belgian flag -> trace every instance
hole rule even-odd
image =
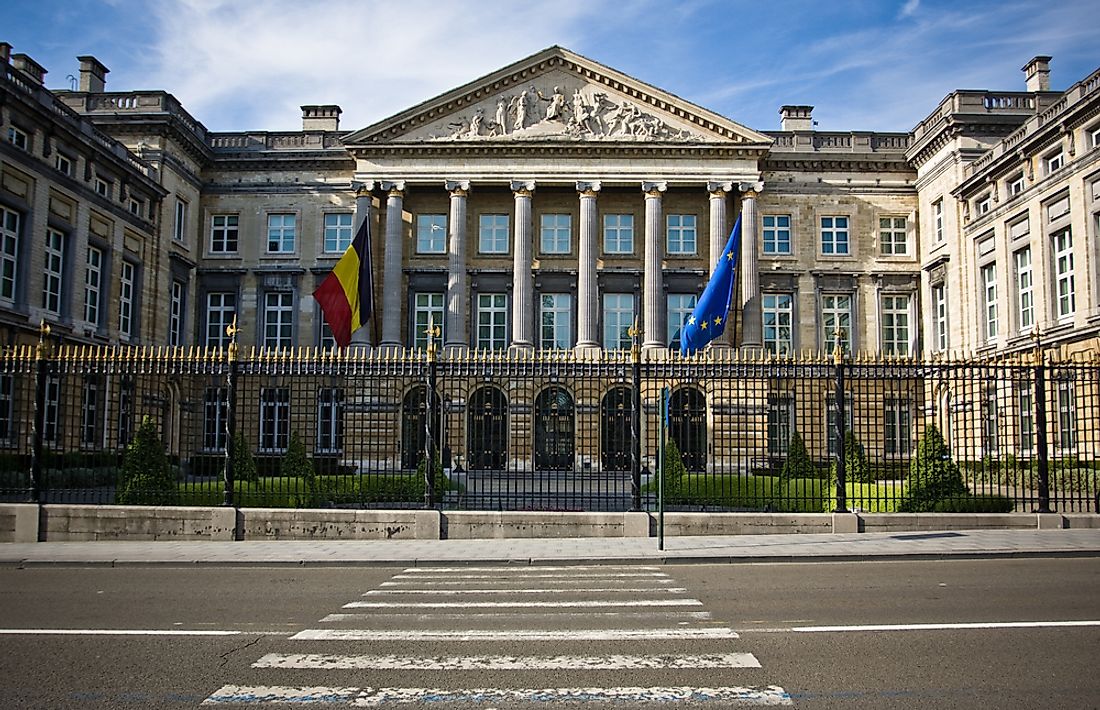
[[[373,315],[373,283],[369,213],[363,220],[350,245],[331,272],[314,292],[313,296],[320,306],[338,346],[344,349],[349,345],[352,333],[367,323]]]

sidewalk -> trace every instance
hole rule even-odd
[[[447,565],[636,564],[740,563],[1020,557],[1100,557],[1100,529],[1069,529],[1061,530],[1010,530],[837,534],[798,534],[667,537],[662,551],[656,538],[572,538],[378,541],[108,542],[0,543],[0,566],[78,565],[318,565],[341,566],[372,565]]]

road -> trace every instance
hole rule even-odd
[[[437,708],[525,708],[568,703],[568,707],[724,707],[777,703],[809,708],[1100,708],[1100,559],[1002,559],[841,563],[595,567],[307,568],[156,567],[0,568],[0,708],[172,708],[273,706],[267,700],[327,701],[329,707],[426,705]]]

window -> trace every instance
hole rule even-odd
[[[1075,314],[1075,295],[1074,262],[1072,234],[1069,228],[1056,233],[1053,237],[1053,243],[1055,267],[1055,279],[1056,315],[1059,319],[1071,317]]]
[[[175,206],[173,230],[173,239],[178,242],[185,242],[186,238],[186,226],[188,210],[188,203],[181,199],[177,198],[175,202]]]
[[[484,214],[479,216],[479,252],[485,254],[508,254],[509,222],[509,215],[499,214]]]
[[[934,202],[932,206],[933,210],[934,233],[936,243],[940,243],[944,241],[944,225],[943,200],[941,199]]]
[[[344,253],[350,245],[353,237],[352,227],[354,215],[350,213],[332,213],[324,215],[324,251],[332,253]],[[292,246],[288,251],[294,251]]]
[[[843,352],[850,352],[852,348],[852,295],[845,295],[823,294],[822,299],[823,349],[831,352],[835,346],[837,331],[840,330],[840,344]]]
[[[1014,196],[1022,193],[1025,188],[1025,182],[1023,174],[1019,174],[1009,180],[1008,189],[1010,196]]]
[[[339,388],[321,388],[318,392],[318,427],[316,449],[318,453],[335,454],[341,453],[343,449],[344,409],[344,390]]]
[[[99,383],[95,380],[86,378],[83,384],[81,412],[80,442],[84,446],[95,446],[100,444],[99,425]]]
[[[29,142],[29,137],[26,132],[14,126],[9,126],[7,133],[8,141],[17,148],[24,150],[28,150]]]
[[[696,215],[669,214],[667,218],[667,228],[666,237],[668,254],[696,254]]]
[[[238,249],[239,227],[239,215],[233,214],[216,214],[211,217],[210,253],[219,254],[236,253]]]
[[[203,450],[212,452],[225,450],[227,439],[228,401],[226,388],[218,387],[209,387],[205,389],[203,411]]]
[[[541,218],[540,241],[540,251],[544,254],[569,254],[571,247],[571,214],[542,214]]]
[[[170,305],[169,332],[169,345],[174,346],[179,346],[183,345],[183,337],[184,333],[183,318],[185,297],[184,284],[174,279],[171,284]]]
[[[45,383],[43,439],[54,444],[59,441],[59,412],[60,390],[60,379],[54,375],[48,375]]]
[[[14,433],[13,427],[14,421],[14,376],[10,374],[0,374],[0,441],[7,443],[12,440]]]
[[[507,348],[507,294],[493,293],[495,294],[479,294],[477,301],[477,326],[476,347],[480,349],[493,350],[501,350]]]
[[[423,214],[417,216],[417,253],[428,254],[440,254],[446,252],[447,229],[447,216],[442,214]]]
[[[236,294],[231,292],[207,293],[207,328],[205,344],[210,347],[228,347],[230,338],[226,331],[227,327],[232,324],[236,309]]]
[[[1076,421],[1075,392],[1074,383],[1069,380],[1061,380],[1057,384],[1058,430],[1058,447],[1063,451],[1073,451],[1076,447]]]
[[[790,215],[763,215],[763,250],[765,254],[791,254],[791,244]]]
[[[609,254],[633,254],[633,214],[605,214],[604,219],[604,253]]]
[[[888,455],[905,455],[909,453],[911,444],[911,405],[908,399],[886,398],[884,402],[884,452]]]
[[[986,340],[996,339],[998,326],[997,299],[996,264],[990,263],[981,267],[981,277],[984,307],[984,334]]]
[[[976,203],[976,210],[979,216],[989,213],[992,208],[992,195],[986,195],[986,196],[979,198]]]
[[[909,240],[905,238],[906,226],[906,221],[904,217],[879,217],[879,242],[883,254],[898,256],[909,253]]]
[[[633,327],[634,313],[634,298],[632,294],[612,293],[605,293],[603,299],[603,347],[607,350],[614,350],[629,349],[633,343],[629,330]]]
[[[293,301],[294,294],[290,292],[270,292],[265,294],[264,307],[264,336],[263,345],[267,348],[290,348],[293,344],[292,334],[293,330]]]
[[[47,229],[47,237],[45,247],[44,280],[43,285],[43,300],[42,307],[46,312],[55,316],[59,316],[61,311],[63,284],[65,235],[61,232],[53,229]]]
[[[827,216],[821,218],[821,253],[826,255],[835,254],[849,254],[849,247],[848,216]]]
[[[948,345],[947,315],[947,294],[945,284],[940,283],[931,286],[931,296],[933,325],[932,340],[933,349],[939,351],[946,350]]]
[[[790,394],[768,394],[768,417],[767,421],[768,453],[772,456],[787,456],[794,423],[794,397]]]
[[[910,341],[909,322],[910,296],[906,294],[899,295],[895,294],[882,296],[882,353],[889,355],[908,355],[910,351],[909,345]]]
[[[288,447],[289,438],[290,406],[289,388],[281,387],[267,387],[261,388],[260,397],[260,434],[259,451],[266,453],[284,453]]]
[[[566,349],[572,346],[571,316],[572,312],[571,296],[567,294],[542,294],[540,301],[540,348],[545,349]]]
[[[793,333],[792,329],[793,307],[793,296],[788,293],[778,293],[770,294],[764,293],[761,298],[762,307],[763,337],[765,349],[769,352],[776,355],[788,355],[793,349]]]
[[[1063,167],[1065,160],[1064,152],[1060,149],[1059,150],[1046,156],[1043,158],[1044,172],[1045,175],[1050,175]]]
[[[296,214],[268,214],[268,224],[267,253],[294,253],[296,238]]]
[[[14,301],[16,295],[17,273],[19,250],[20,214],[0,206],[0,216],[3,220],[0,224],[0,299],[10,302]]]
[[[130,339],[134,334],[134,304],[135,266],[130,262],[124,260],[121,264],[120,277],[119,310],[119,335],[124,339]]]
[[[428,343],[427,328],[431,325],[440,328],[441,335],[444,324],[443,312],[444,304],[444,293],[417,293],[414,297],[414,321],[412,339],[412,348],[426,348]],[[433,342],[440,343],[440,338],[436,337]]]
[[[1030,247],[1026,247],[1014,253],[1016,277],[1017,307],[1017,319],[1019,330],[1023,332],[1031,329],[1035,325],[1032,263]]]
[[[102,281],[103,252],[99,248],[89,246],[87,252],[87,259],[84,306],[84,319],[97,327],[100,325],[100,305]]]
[[[73,172],[73,164],[71,159],[67,156],[61,153],[56,153],[54,164],[56,170],[67,176],[72,176]]]
[[[1034,423],[1032,383],[1028,381],[1022,381],[1017,386],[1018,418],[1018,443],[1020,453],[1027,453],[1032,451],[1034,447]]]
[[[671,349],[679,351],[681,345],[681,330],[694,310],[697,302],[697,296],[693,294],[668,294],[667,299],[667,314],[668,334],[667,341]]]
[[[144,201],[131,197],[128,201],[128,208],[129,212],[137,216],[142,217],[144,216]]]

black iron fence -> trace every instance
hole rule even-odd
[[[1023,356],[992,361],[855,360],[747,358],[727,350],[690,357],[641,358],[623,351],[582,358],[568,351],[524,354],[331,351],[254,351],[236,359],[222,350],[64,347],[54,349],[10,348],[0,352],[0,498],[7,501],[321,507],[433,507],[487,510],[643,510],[656,508],[661,397],[668,397],[670,441],[664,464],[666,507],[684,510],[859,511],[1097,511],[1100,437],[1100,367],[1094,359]]]

